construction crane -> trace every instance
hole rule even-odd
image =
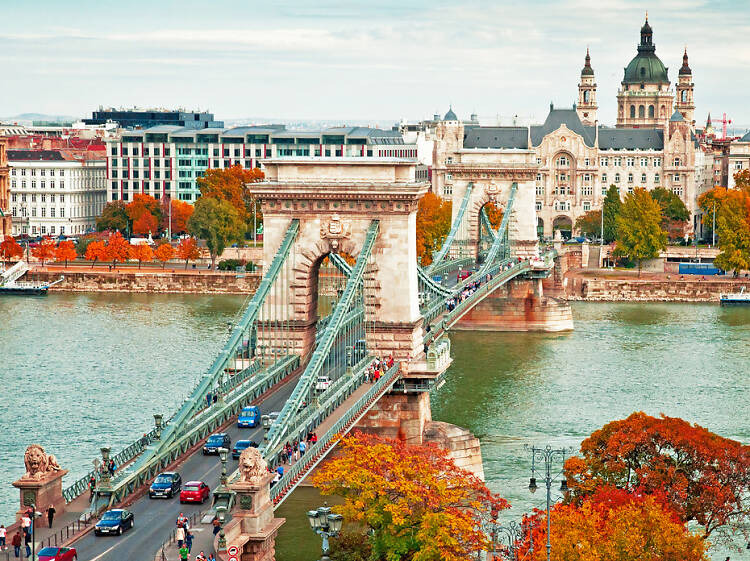
[[[732,123],[732,121],[727,119],[727,117],[726,113],[723,113],[723,117],[720,121],[722,124],[722,140],[726,140],[727,138],[727,125]]]

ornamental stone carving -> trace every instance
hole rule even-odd
[[[32,479],[37,480],[42,479],[51,473],[62,470],[54,455],[47,455],[41,445],[33,444],[27,447],[24,456],[24,460],[26,472],[22,479]]]
[[[497,202],[497,198],[499,194],[499,187],[494,183],[490,183],[487,188],[487,194],[490,202],[495,203]]]
[[[261,485],[267,472],[267,464],[258,449],[253,447],[248,447],[241,454],[239,460],[240,481],[246,483],[253,485]]]
[[[329,221],[326,222],[321,226],[320,233],[321,238],[329,241],[332,250],[336,251],[339,247],[341,239],[349,238],[351,234],[351,224],[347,221],[342,221],[340,216],[338,214],[334,214]]]

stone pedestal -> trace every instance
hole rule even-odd
[[[380,398],[360,421],[357,425],[358,430],[383,437],[402,440],[411,445],[421,445],[425,424],[431,420],[431,412],[429,392],[420,393],[389,393]]]
[[[37,510],[41,512],[45,511],[50,504],[54,505],[55,510],[58,517],[65,512],[66,502],[62,495],[62,477],[68,473],[67,469],[47,472],[39,479],[23,477],[12,484],[20,490],[20,508],[16,514],[16,520],[20,519],[28,507],[34,504]]]
[[[466,429],[449,423],[434,421],[430,421],[425,424],[423,435],[424,443],[432,442],[447,450],[457,466],[472,473],[484,481],[484,475],[481,451],[479,439]]]
[[[284,523],[286,519],[274,518],[273,505],[270,499],[270,481],[274,478],[273,474],[268,473],[259,484],[240,482],[230,485],[231,489],[236,493],[236,505],[232,512],[232,520],[225,526],[225,533],[227,544],[227,552],[232,551],[236,547],[239,553],[236,557],[241,561],[273,561],[275,557],[275,540],[279,529]],[[230,555],[226,552],[221,552],[221,559],[229,559]]]

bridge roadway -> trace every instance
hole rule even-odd
[[[147,494],[125,507],[134,513],[135,527],[120,536],[97,536],[91,531],[73,544],[78,553],[78,559],[90,561],[129,561],[152,560],[158,549],[168,538],[175,525],[175,521],[180,512],[184,512],[186,516],[209,508],[210,500],[203,505],[195,504],[180,505],[178,497],[170,499],[149,499]],[[175,471],[180,473],[183,483],[192,480],[204,480],[213,491],[217,487],[221,471],[221,463],[217,455],[205,456],[198,450],[183,461]],[[266,414],[280,410],[296,385],[299,375],[295,375],[275,392],[260,402],[261,413]],[[235,421],[226,431],[232,439],[232,446],[237,440],[250,439],[260,442],[263,438],[263,428],[239,429]],[[232,459],[231,454],[227,463],[227,472],[231,473],[237,468],[237,461]],[[210,531],[210,526],[203,525],[202,532]]]

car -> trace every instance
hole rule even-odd
[[[315,386],[315,391],[320,392],[325,391],[330,386],[331,382],[330,377],[326,376],[318,376]]]
[[[252,440],[246,439],[244,440],[238,440],[232,449],[232,455],[233,459],[239,459],[241,452],[249,447],[257,448],[259,444]]]
[[[472,271],[470,270],[460,270],[457,274],[457,281],[461,281],[466,279],[470,277],[472,275]]]
[[[134,518],[133,513],[124,509],[113,509],[104,513],[101,518],[96,524],[94,528],[94,533],[98,536],[108,534],[120,535],[125,531],[134,527]]]
[[[173,472],[163,472],[156,477],[149,489],[149,498],[154,498],[158,497],[171,498],[178,492],[180,491],[182,481],[179,473]]]
[[[196,502],[203,503],[210,495],[210,490],[208,485],[204,482],[196,480],[187,482],[181,489],[179,497],[180,503]]]
[[[279,417],[281,413],[279,411],[275,411],[271,413],[270,414],[269,416],[271,424],[273,424]]]
[[[248,406],[243,408],[239,414],[238,419],[238,428],[249,427],[256,427],[259,425],[261,416],[259,407],[255,406]]]
[[[77,552],[75,548],[59,547],[46,547],[37,552],[37,561],[77,561]]]
[[[231,449],[231,439],[227,433],[217,433],[210,436],[209,437],[203,447],[203,455],[214,454],[218,454],[220,448]]]

